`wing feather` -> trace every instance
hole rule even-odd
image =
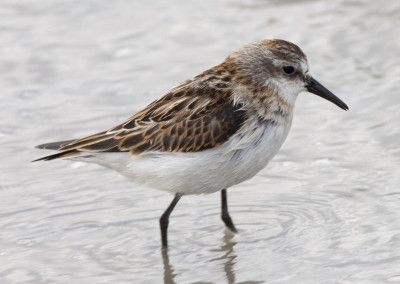
[[[54,150],[58,144],[57,150],[71,153],[73,150],[78,151],[124,152],[128,151],[137,155],[145,152],[154,151],[185,152],[196,152],[220,145],[229,139],[242,125],[246,118],[246,112],[240,104],[234,104],[231,99],[231,94],[227,90],[210,87],[191,87],[186,83],[173,90],[160,99],[154,102],[138,113],[123,123],[106,131],[80,139],[57,144],[58,142],[40,145],[44,148],[50,144]]]

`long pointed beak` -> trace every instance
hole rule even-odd
[[[345,110],[349,109],[347,105],[341,100],[312,77],[310,76],[308,79],[306,87],[308,91],[329,101],[335,104],[339,107]]]

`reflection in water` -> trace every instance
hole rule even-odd
[[[219,261],[223,261],[223,266],[227,281],[228,284],[236,283],[235,268],[236,260],[237,256],[234,251],[234,248],[237,242],[233,241],[235,234],[226,229],[223,239],[223,244],[217,249],[213,249],[212,252],[221,252],[224,254],[219,257],[210,259],[209,262]],[[178,275],[174,273],[174,269],[169,260],[168,249],[162,249],[162,254],[164,269],[164,284],[171,284],[175,283],[174,278]],[[263,281],[246,281],[241,283],[251,284],[264,283]],[[203,283],[208,283],[207,281]]]
[[[176,283],[174,280],[176,274],[174,274],[174,271],[172,266],[170,263],[168,254],[168,250],[167,248],[161,248],[163,261],[164,271],[164,284],[172,284]]]
[[[215,252],[223,252],[224,254],[220,257],[211,259],[210,261],[218,261],[222,260],[227,281],[227,283],[231,284],[236,282],[235,268],[237,255],[234,251],[234,247],[236,246],[237,242],[233,240],[235,234],[225,228],[225,233],[223,239],[223,243],[219,249],[212,250]],[[264,281],[249,281],[239,282],[245,284],[251,284],[264,283]]]
[[[238,243],[234,241],[233,240],[234,234],[226,229],[225,230],[225,234],[223,238],[223,245],[218,249],[212,250],[215,252],[225,252],[223,253],[225,254],[220,257],[212,259],[209,261],[214,261],[223,260],[224,262],[224,271],[226,275],[227,280],[228,284],[235,283],[235,275],[234,270],[235,260],[237,256],[234,252],[234,246]]]

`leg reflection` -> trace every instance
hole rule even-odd
[[[238,243],[234,241],[233,240],[235,234],[228,230],[225,230],[225,234],[223,238],[223,243],[220,247],[219,249],[212,250],[215,252],[223,252],[224,254],[220,257],[212,259],[211,261],[218,261],[222,260],[224,263],[224,271],[226,275],[227,281],[230,284],[235,283],[235,268],[234,270],[236,255],[234,252],[234,246]]]
[[[160,251],[162,251],[162,255],[164,268],[164,284],[175,284],[174,277],[175,279],[176,274],[174,274],[173,266],[170,263],[168,253],[168,249],[166,248],[164,248]]]

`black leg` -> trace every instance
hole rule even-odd
[[[180,193],[176,193],[174,198],[170,205],[169,206],[160,218],[159,220],[160,222],[161,236],[162,242],[162,246],[163,248],[167,248],[168,247],[167,234],[168,225],[169,221],[169,217],[174,208],[182,196],[184,194]]]
[[[227,198],[227,196],[226,189],[222,189],[224,190],[221,190],[221,217],[226,226],[233,232],[237,233],[237,231],[232,221],[228,211]]]

